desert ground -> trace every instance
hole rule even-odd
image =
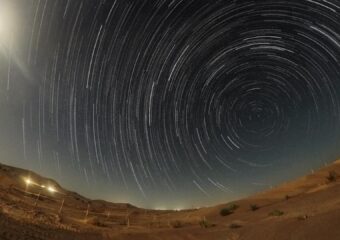
[[[139,208],[128,204],[112,203],[100,200],[91,200],[63,188],[56,182],[29,171],[0,164],[0,240],[30,239],[53,240],[83,239],[152,240],[168,240],[172,239],[181,240],[267,240],[319,240],[340,239],[340,159],[331,164],[311,174],[241,200],[212,207],[179,211],[159,211]]]

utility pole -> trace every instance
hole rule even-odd
[[[38,201],[40,197],[42,189],[40,189],[37,196],[34,206],[36,207],[38,203]]]
[[[90,204],[88,203],[86,212],[85,217],[85,221],[87,221],[87,219],[89,212],[89,208]]]
[[[129,210],[127,207],[126,218],[126,223],[128,229],[130,226],[129,212]]]
[[[64,203],[65,199],[63,198],[60,208],[58,212],[60,214],[61,214]]]

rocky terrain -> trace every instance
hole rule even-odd
[[[0,240],[29,239],[117,239],[131,240],[154,239],[169,239],[249,240],[262,240],[267,239],[284,240],[288,239],[305,240],[339,239],[340,233],[340,160],[304,177],[276,187],[272,189],[241,200],[212,207],[180,211],[160,211],[143,209],[127,204],[112,203],[99,200],[91,200],[76,193],[64,189],[56,182],[29,171],[0,164]]]

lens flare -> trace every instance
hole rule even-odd
[[[15,23],[14,11],[13,7],[10,3],[9,1],[4,1],[0,3],[0,41],[1,45],[8,46],[12,41],[14,37]]]

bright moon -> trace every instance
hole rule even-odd
[[[0,4],[0,41],[1,45],[3,45],[8,46],[11,41],[13,40],[15,21],[13,8],[10,4],[9,1],[5,1],[1,3]]]

